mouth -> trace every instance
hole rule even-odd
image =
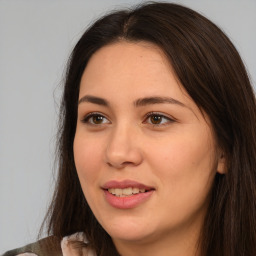
[[[144,193],[150,191],[151,191],[151,189],[147,190],[144,188],[133,187],[129,187],[127,188],[122,189],[120,188],[111,188],[107,189],[109,193],[110,193],[115,196],[120,197],[125,197],[135,195],[140,193]]]
[[[127,209],[134,208],[140,205],[151,198],[155,189],[155,188],[139,183],[135,181],[127,180],[123,180],[125,181],[110,181],[105,184],[102,188],[103,189],[105,193],[105,197],[107,201],[112,207],[122,209]]]

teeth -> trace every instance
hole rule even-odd
[[[113,188],[107,190],[112,194],[116,193],[115,192],[115,189]]]
[[[132,193],[135,194],[139,193],[139,188],[133,188],[132,191],[133,189]]]
[[[127,188],[122,189],[118,188],[112,188],[108,189],[108,192],[116,196],[121,197],[130,196],[134,194],[143,193],[147,190],[143,189],[129,187]]]
[[[115,195],[120,196],[122,195],[122,189],[116,188],[115,191]]]
[[[129,195],[133,194],[133,191],[131,187],[123,189],[122,194],[125,195]]]

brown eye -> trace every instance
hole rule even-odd
[[[159,115],[154,115],[150,116],[150,121],[151,123],[157,125],[155,124],[160,124],[162,121],[163,117]]]
[[[175,122],[175,120],[171,118],[161,114],[155,113],[149,113],[147,116],[147,117],[144,122],[145,123],[146,123],[156,126],[160,126],[169,124]]]
[[[102,124],[104,120],[104,117],[99,115],[94,115],[96,116],[92,116],[92,118],[91,118],[93,123],[96,124]]]
[[[107,124],[111,122],[104,116],[100,114],[94,113],[92,113],[88,115],[81,121],[84,123],[91,125],[98,125]]]

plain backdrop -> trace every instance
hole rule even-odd
[[[58,108],[62,85],[63,73],[70,51],[87,26],[94,20],[107,11],[122,7],[128,7],[142,1],[122,0],[86,0],[80,1],[68,0],[0,0],[0,208],[0,254],[6,250],[21,246],[36,240],[37,234],[45,213],[53,189],[54,149]],[[256,81],[256,0],[182,0],[177,2],[188,6],[207,16],[224,30],[234,43],[246,64],[255,87]]]

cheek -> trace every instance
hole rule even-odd
[[[97,178],[99,175],[100,165],[100,161],[102,153],[101,152],[102,145],[99,145],[95,140],[93,143],[88,139],[84,139],[82,136],[76,135],[74,141],[74,145],[73,145],[75,164],[80,181],[81,185],[83,189],[88,187],[88,188],[93,185],[97,182]]]
[[[162,212],[163,218],[166,217],[166,213],[172,213],[172,218],[170,222],[175,221],[178,223],[188,219],[202,209],[204,209],[207,199],[214,177],[215,173],[213,169],[214,161],[214,150],[209,141],[197,141],[182,137],[184,138],[170,141],[154,152],[155,158],[151,157],[151,166],[153,166],[154,173],[160,182],[159,191],[160,198],[159,205],[165,205]]]
[[[211,182],[215,173],[213,169],[215,156],[213,144],[211,140],[207,134],[201,134],[201,137],[191,138],[190,134],[189,136],[176,137],[164,142],[161,147],[158,147],[157,150],[151,151],[151,157],[149,158],[152,166],[154,166],[155,173],[161,181],[163,187],[167,187],[175,193],[180,195],[193,192],[198,193],[202,192],[207,193],[211,185]]]
[[[175,171],[180,172],[181,168],[186,166],[195,168],[205,162],[207,165],[213,162],[214,156],[213,158],[214,152],[213,147],[211,142],[207,140],[208,141],[196,141],[189,137],[185,138],[184,136],[180,138],[175,137],[168,140],[163,141],[161,144],[154,147],[148,147],[152,156],[151,159],[156,161],[156,163],[169,167]]]

